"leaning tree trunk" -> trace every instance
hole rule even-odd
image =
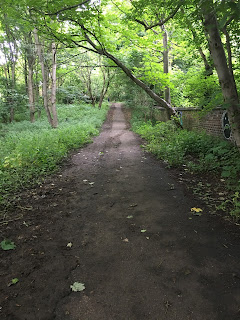
[[[94,48],[95,52],[101,55],[103,55],[112,61],[130,78],[135,84],[141,88],[155,101],[166,110],[168,118],[169,118],[170,120],[171,116],[176,115],[177,117],[177,114],[175,110],[171,105],[171,104],[166,101],[159,96],[153,91],[143,82],[134,76],[130,69],[125,66],[119,59],[111,54],[105,49],[100,48],[92,41],[88,35],[86,30],[82,24],[81,27],[84,33],[86,41]]]
[[[163,99],[159,96],[153,91],[143,82],[137,78],[132,74],[131,70],[126,67],[121,61],[114,56],[109,53],[105,51],[104,54],[105,56],[113,61],[133,82],[141,88],[155,101],[166,110],[168,118],[169,120],[173,115],[177,115],[175,110],[171,105],[170,103]]]
[[[228,113],[232,131],[234,139],[239,149],[240,147],[240,111],[238,94],[233,75],[228,67],[227,60],[224,49],[221,39],[218,25],[214,10],[212,0],[211,3],[211,10],[206,10],[206,7],[203,6],[204,12],[203,16],[204,20],[204,25],[208,35],[208,40],[212,58],[217,72],[223,95],[226,104],[228,108]],[[202,3],[209,7],[209,0],[204,0],[206,1]]]

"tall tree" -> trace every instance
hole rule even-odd
[[[2,51],[4,53],[5,63],[3,67],[5,75],[5,93],[6,91],[5,97],[6,103],[10,111],[10,115],[9,119],[11,123],[14,119],[14,115],[17,95],[16,88],[16,65],[18,58],[18,52],[19,50],[17,42],[18,35],[17,37],[18,32],[17,28],[13,26],[12,19],[7,16],[7,14],[2,14],[2,24],[4,31],[4,36],[1,43]]]
[[[240,148],[240,112],[239,99],[231,63],[231,58],[229,65],[228,63],[223,44],[221,38],[220,32],[220,28],[217,20],[215,8],[213,1],[206,0],[201,2],[201,6],[204,26],[206,30],[208,36],[208,40],[211,54],[218,76],[226,106],[227,107],[229,116],[234,138],[238,147]]]
[[[54,42],[51,44],[52,60],[51,86],[51,95],[50,99],[48,94],[49,84],[49,73],[46,55],[45,56],[44,49],[44,43],[40,42],[38,34],[36,29],[35,27],[33,31],[35,42],[36,48],[38,55],[39,61],[41,66],[42,78],[42,91],[44,106],[47,116],[50,125],[55,129],[58,125],[57,113],[56,108],[56,47]]]
[[[27,83],[29,103],[30,119],[31,123],[35,121],[35,108],[34,89],[34,80],[33,78],[34,66],[36,58],[35,59],[36,53],[35,48],[32,37],[32,32],[29,32],[26,38],[26,49],[25,47],[27,64],[28,70]]]

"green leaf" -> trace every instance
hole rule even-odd
[[[2,249],[6,251],[8,250],[12,250],[16,248],[16,245],[10,240],[6,239],[2,241],[1,244],[0,243]]]
[[[13,285],[19,282],[19,279],[17,278],[13,278],[11,281],[11,282]]]
[[[73,285],[72,285],[69,287],[73,290],[71,291],[78,292],[85,290],[85,285],[83,283],[75,282],[74,281]]]
[[[143,229],[142,228],[141,233],[144,233],[148,230]]]

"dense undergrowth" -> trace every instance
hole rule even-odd
[[[78,148],[91,141],[91,137],[98,134],[100,128],[105,118],[108,108],[106,103],[100,110],[89,105],[62,105],[58,106],[59,127],[56,129],[51,129],[45,117],[33,123],[26,121],[5,125],[0,125],[0,203],[4,203],[8,197],[20,188],[41,182],[44,176],[56,170],[59,164],[69,151],[73,149]]]
[[[230,210],[230,214],[238,221],[240,217],[240,158],[238,149],[231,143],[203,133],[184,130],[177,128],[173,121],[165,122],[158,122],[153,124],[150,120],[146,122],[142,121],[142,114],[134,110],[132,118],[132,129],[143,137],[147,143],[145,146],[146,150],[151,152],[164,161],[171,167],[181,167],[184,165],[190,172],[202,174],[209,174],[220,177],[224,181],[229,192],[229,197],[220,205],[220,209],[227,211]]]

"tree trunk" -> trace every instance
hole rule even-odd
[[[197,48],[204,63],[206,74],[208,76],[212,75],[213,73],[213,71],[211,65],[209,64],[207,59],[200,45],[198,44],[199,42],[197,35],[197,34],[191,27],[191,30],[195,43],[197,43]],[[190,22],[189,25],[190,27]]]
[[[202,7],[203,13],[204,25],[208,35],[208,40],[212,58],[217,72],[223,95],[227,107],[233,135],[236,144],[240,149],[240,113],[239,100],[234,78],[228,67],[227,61],[223,45],[221,39],[218,25],[216,17],[213,8],[213,3],[211,0],[211,10],[209,10],[209,1],[205,0]],[[207,6],[208,10],[205,10]],[[206,6],[205,8],[204,3]]]
[[[43,83],[42,84],[42,93],[43,97],[44,107],[45,108],[49,124],[53,127],[53,120],[49,109],[48,102],[48,82],[47,80],[48,76],[46,70],[43,53],[42,50],[41,44],[40,44],[36,29],[34,29],[33,34],[34,34],[36,49],[38,54],[39,60],[41,66],[42,78]]]
[[[35,120],[35,111],[34,96],[34,92],[33,87],[34,89],[33,80],[33,65],[34,64],[30,63],[28,65],[28,91],[29,105],[30,117],[30,121],[33,123]]]
[[[208,62],[206,57],[201,47],[199,46],[198,45],[198,50],[203,60],[205,68],[206,74],[208,76],[213,75],[213,71],[212,68]]]
[[[56,107],[56,80],[57,82],[56,75],[57,64],[56,61],[56,47],[55,43],[52,43],[52,79],[51,98],[51,108],[53,120],[52,118],[52,124],[53,128],[57,128],[58,124],[57,112]]]
[[[25,91],[28,96],[28,67],[27,54],[25,54],[24,57],[24,75],[25,87]]]
[[[89,68],[87,68],[87,78],[86,76],[87,82],[87,86],[90,98],[92,102],[93,107],[95,107],[95,100],[96,100],[94,96],[93,90],[92,89],[92,85],[91,76],[92,70],[89,70]]]
[[[102,103],[106,95],[110,84],[110,80],[108,80],[107,83],[103,88],[101,92],[100,98],[99,101],[98,108],[101,109]]]
[[[14,107],[11,106],[10,109],[10,122],[11,124],[14,120],[14,117],[15,111]]]
[[[29,101],[30,121],[33,123],[35,120],[35,108],[34,89],[33,71],[35,60],[35,53],[36,53],[33,48],[32,37],[31,31],[25,39],[27,45],[25,59],[26,71],[25,77],[25,81],[27,81],[27,92]]]
[[[228,33],[226,25],[223,29],[223,33],[225,34],[226,40],[226,45],[228,56],[228,64],[229,70],[231,73],[234,79],[233,67],[232,62],[232,55],[231,44],[229,32]]]
[[[162,25],[161,28],[163,32],[163,61],[164,73],[168,75],[169,73],[169,57],[168,40],[168,35],[164,25]],[[171,104],[170,88],[167,86],[166,85],[164,92],[164,97],[165,101]]]
[[[98,108],[101,109],[102,103],[107,92],[110,84],[110,75],[109,68],[107,68],[107,72],[105,72],[105,67],[102,67],[101,69],[103,76],[103,86],[101,92],[99,101]]]

